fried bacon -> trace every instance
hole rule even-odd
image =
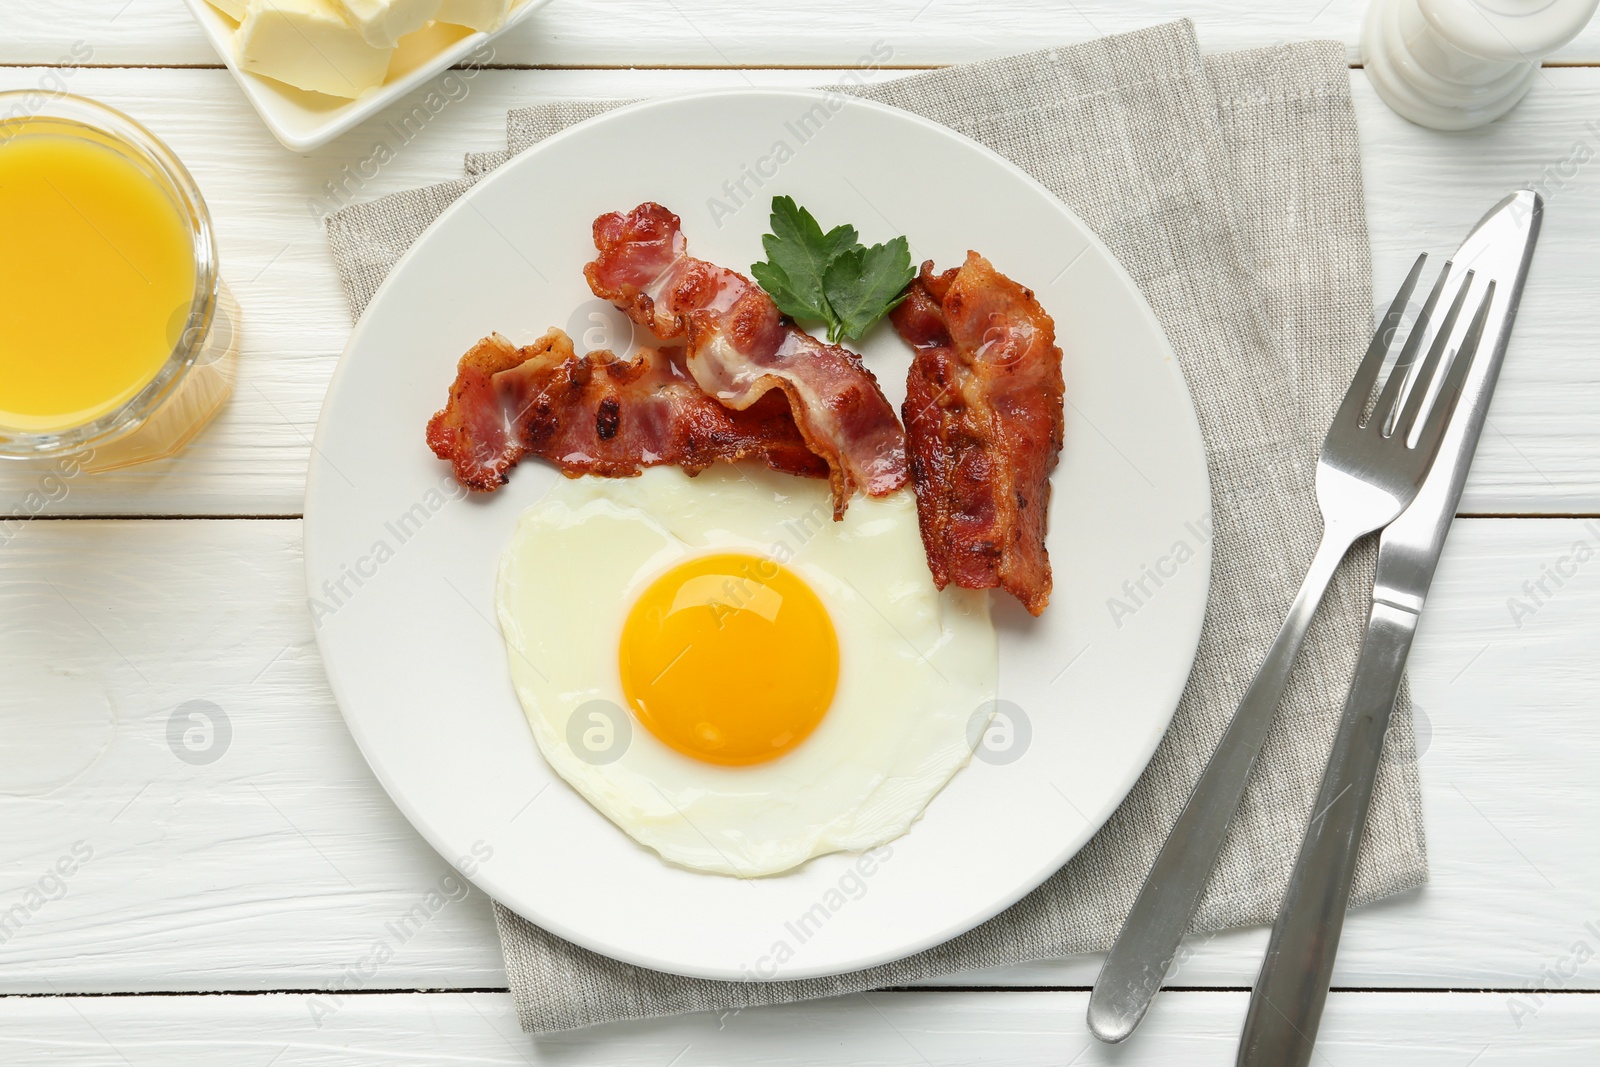
[[[856,488],[872,496],[882,496],[904,486],[909,479],[904,432],[871,372],[848,350],[816,340],[786,319],[766,293],[740,273],[688,256],[679,217],[655,203],[643,203],[631,211],[600,216],[592,228],[598,255],[584,270],[592,290],[664,339],[687,337],[687,371],[706,393],[733,409],[748,409],[776,391],[785,397],[807,446],[827,462],[837,519]]]
[[[631,362],[604,350],[578,356],[565,332],[553,329],[533,344],[519,349],[498,333],[480,341],[460,359],[446,407],[433,416],[427,427],[427,444],[438,457],[451,463],[458,481],[474,490],[489,492],[506,483],[509,469],[530,452],[553,462],[567,475],[632,476],[649,466],[674,463],[694,474],[716,462],[760,457],[773,469],[816,478],[828,473],[827,465],[808,448],[780,395],[735,411],[706,395],[667,352],[645,347]]]
[[[1051,474],[1063,443],[1063,380],[1053,321],[1028,290],[1002,275],[984,258],[971,251],[962,266],[936,275],[928,261],[891,317],[898,332],[915,349],[904,410],[922,536],[932,572],[940,589],[950,582],[965,588],[1005,588],[1037,617],[1048,603],[1052,581],[1045,540]]]

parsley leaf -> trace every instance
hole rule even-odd
[[[901,236],[869,248],[857,247],[838,256],[829,264],[825,273],[824,286],[837,323],[830,324],[829,341],[836,343],[843,337],[858,341],[869,328],[901,302],[906,287],[915,275],[910,262],[907,238]]]
[[[782,311],[794,318],[819,319],[833,325],[835,320],[824,292],[824,274],[830,262],[840,253],[858,245],[857,231],[851,226],[841,225],[825,233],[808,210],[798,207],[790,196],[774,197],[770,222],[773,232],[762,237],[769,262],[752,265],[752,274],[774,299]]]
[[[772,198],[771,231],[762,238],[768,260],[751,266],[753,278],[771,295],[780,310],[792,318],[823,321],[830,343],[844,338],[858,340],[902,299],[902,292],[916,273],[911,269],[907,240],[904,236],[867,248],[860,244],[855,227],[842,224],[825,233],[814,217],[787,195]]]

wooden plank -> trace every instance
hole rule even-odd
[[[0,760],[1,811],[0,918],[14,917],[0,950],[12,991],[319,987],[367,955],[387,926],[436,889],[448,900],[399,950],[384,978],[406,987],[500,986],[504,981],[487,900],[480,892],[464,896],[448,865],[425,845],[378,787],[331,701],[305,609],[299,521],[192,521],[31,522],[0,553],[0,616],[4,617],[5,758]],[[67,956],[99,957],[115,974],[72,976]]]
[[[503,113],[510,106],[535,100],[650,95],[696,88],[821,83],[831,75],[815,71],[493,71],[449,83],[455,98],[412,139],[401,141],[385,115],[316,153],[294,156],[273,142],[222,71],[85,69],[71,75],[71,88],[123,108],[167,138],[195,173],[216,218],[224,272],[243,305],[244,352],[238,393],[220,418],[185,454],[164,463],[108,475],[72,479],[63,496],[36,465],[0,463],[0,518],[12,514],[299,514],[309,445],[327,381],[350,329],[317,215],[348,202],[460,175],[462,151],[503,146]],[[1470,512],[1600,512],[1600,393],[1593,370],[1599,344],[1600,261],[1590,252],[1600,237],[1600,170],[1568,162],[1577,145],[1600,149],[1600,137],[1586,125],[1600,109],[1600,69],[1548,70],[1516,119],[1467,136],[1428,133],[1401,121],[1378,102],[1358,71],[1355,84],[1367,162],[1367,188],[1380,291],[1393,286],[1416,249],[1445,253],[1503,189],[1540,180],[1550,195],[1550,215],[1523,315],[1463,508]],[[29,87],[49,71],[0,68],[0,88]],[[375,171],[358,169],[382,140],[396,157]]]
[[[1600,289],[1600,266],[1590,235],[1600,224],[1600,180],[1591,158],[1600,154],[1600,70],[1545,70],[1521,109],[1506,121],[1462,135],[1425,130],[1403,120],[1382,104],[1363,73],[1353,79],[1362,140],[1369,225],[1373,245],[1375,294],[1386,304],[1420,250],[1447,259],[1475,220],[1504,194],[1524,185],[1538,189],[1547,201],[1543,230],[1506,363],[1460,510],[1466,513],[1547,512],[1588,513],[1600,511],[1600,484],[1589,471],[1600,469],[1600,380],[1593,369],[1600,354],[1600,336],[1588,320],[1600,309],[1592,295]]]
[[[1344,41],[1355,62],[1366,4],[1360,0],[1291,0],[1285,4],[1253,6],[1210,0],[1181,7],[1155,1],[1082,0],[1062,5],[1043,0],[1008,0],[1003,5],[976,0],[892,0],[868,5],[838,1],[808,4],[802,17],[793,6],[773,1],[732,5],[711,0],[607,0],[595,4],[560,0],[501,38],[496,47],[503,63],[566,66],[837,66],[851,63],[879,40],[890,43],[899,64],[936,65],[1072,42],[1190,16],[1196,23],[1204,46],[1216,50],[1270,45],[1286,40],[1329,38]],[[0,52],[0,63],[56,63],[80,41],[94,48],[94,62],[125,65],[215,64],[219,61],[183,6],[170,0],[81,0],[65,5],[45,0],[10,0]],[[1600,28],[1592,26],[1554,57],[1563,63],[1600,60]]]
[[[448,899],[365,984],[375,988],[494,988],[506,983],[486,899],[443,882],[450,870],[417,836],[371,777],[328,694],[302,597],[298,521],[161,521],[31,522],[0,553],[0,658],[0,919],[20,904],[25,914],[0,932],[0,993],[325,989],[392,935],[387,926],[435,890]],[[1593,713],[1600,620],[1600,524],[1571,520],[1462,520],[1456,526],[1411,666],[1424,724],[1421,761],[1433,877],[1426,889],[1361,910],[1350,919],[1335,981],[1342,987],[1524,988],[1556,967],[1566,988],[1600,989],[1600,963],[1571,964],[1574,944],[1600,949],[1593,873],[1599,868],[1600,728]],[[1246,986],[1258,967],[1262,930],[1199,940],[1174,980],[1185,986]],[[1088,986],[1099,961],[1088,957],[957,978],[956,983]],[[1595,558],[1577,564],[1571,547],[1582,538]],[[1558,589],[1545,570],[1574,572]],[[1522,583],[1544,580],[1545,593],[1529,595]],[[1507,598],[1524,601],[1513,619]]]
[[[1087,1034],[1083,1022],[1086,993],[898,993],[863,995],[811,1004],[620,1024],[536,1038],[518,1032],[509,995],[489,993],[383,994],[349,997],[336,1011],[313,1018],[306,995],[0,999],[0,1053],[7,1062],[211,1067],[219,1063],[281,1067],[447,1063],[509,1065],[606,1064],[618,1067],[690,1067],[736,1063],[768,1067],[843,1062],[870,1067],[994,1064],[1006,1067],[1155,1067],[1233,1064],[1247,999],[1242,992],[1172,993],[1158,1005],[1136,1036],[1120,1047],[1100,1044]],[[1404,1048],[1404,1062],[1419,1067],[1487,1067],[1538,1062],[1542,1067],[1589,1067],[1600,1039],[1600,996],[1550,996],[1535,1013],[1513,1018],[1505,993],[1335,993],[1329,999],[1315,1062],[1343,1067],[1391,1067]]]

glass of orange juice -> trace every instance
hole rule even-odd
[[[0,97],[0,457],[79,455],[79,470],[107,470],[173,455],[208,423],[232,392],[237,359],[237,307],[218,274],[215,238],[206,205],[188,171],[160,140],[128,116],[87,99],[11,91]]]

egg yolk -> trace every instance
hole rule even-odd
[[[625,621],[619,647],[623,693],[642,725],[672,749],[696,759],[723,765],[749,765],[774,759],[800,744],[817,726],[832,701],[838,682],[839,652],[836,632],[820,599],[799,577],[773,560],[731,552],[698,558],[677,566],[654,581],[636,601]]]

